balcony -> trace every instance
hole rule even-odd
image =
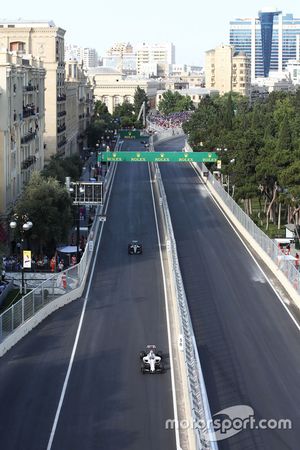
[[[60,133],[66,130],[66,126],[67,125],[63,124],[57,127],[57,133]]]
[[[22,145],[26,144],[32,140],[36,137],[36,131],[29,131],[27,134],[22,137],[21,138],[21,145]]]
[[[25,86],[24,85],[24,90],[25,92],[29,92],[36,91],[37,89],[37,87],[35,86],[31,86],[33,85],[29,84]]]
[[[57,117],[62,117],[66,115],[66,111],[60,111],[57,113]]]
[[[35,105],[33,104],[27,104],[27,105],[23,107],[23,118],[29,117],[35,115],[36,113]]]
[[[57,102],[65,101],[66,99],[66,94],[61,94],[57,96]]]
[[[60,148],[65,145],[67,141],[66,137],[64,137],[59,143],[58,141],[57,147]]]
[[[29,168],[31,166],[36,162],[36,157],[35,155],[31,155],[25,159],[21,164],[21,170],[25,170]]]

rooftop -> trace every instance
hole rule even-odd
[[[37,27],[56,27],[55,23],[51,20],[31,20],[15,19],[11,20],[5,19],[0,19],[0,26],[5,27],[28,27],[32,26]]]

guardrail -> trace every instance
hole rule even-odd
[[[218,450],[217,444],[214,440],[214,431],[212,427],[212,419],[206,389],[193,329],[180,268],[178,259],[176,242],[164,187],[161,176],[158,164],[154,162],[155,177],[157,184],[166,228],[167,240],[167,249],[171,264],[174,283],[180,320],[181,332],[184,339],[183,349],[187,370],[189,391],[193,422],[198,450]],[[152,141],[149,146],[152,147]]]
[[[202,176],[204,171],[207,175],[207,179],[211,184],[217,193],[239,222],[252,237],[264,252],[271,258],[278,268],[285,276],[297,293],[300,294],[300,275],[299,271],[291,261],[286,258],[273,240],[264,233],[225,190],[221,184],[206,167],[204,163],[192,163],[200,169]],[[192,149],[187,142],[185,145],[185,150],[190,152]]]
[[[81,296],[84,288],[88,272],[93,256],[93,251],[99,236],[100,221],[95,218],[91,227],[86,246],[80,262],[76,265],[61,272],[57,273],[50,277],[23,297],[0,315],[0,357],[8,349],[5,344],[5,340],[19,330],[21,326],[36,316],[47,306],[52,303],[54,304],[53,309],[49,308],[49,314],[67,302],[75,299]],[[103,205],[105,205],[108,191],[109,192],[115,168],[115,163],[112,163],[108,169],[103,186]],[[97,206],[95,217],[100,216],[104,206]],[[41,314],[39,319],[37,319],[35,325],[45,318],[47,314],[45,315]]]

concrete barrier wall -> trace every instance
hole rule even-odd
[[[4,355],[7,351],[39,324],[47,317],[55,311],[60,308],[73,301],[81,296],[84,288],[84,283],[79,288],[68,293],[52,301],[47,305],[45,306],[37,313],[12,333],[1,343],[0,348],[0,357]]]

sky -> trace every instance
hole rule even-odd
[[[249,2],[243,2],[239,0],[221,0],[217,1],[187,0],[180,1],[162,0],[150,0],[146,1],[134,0],[91,0],[87,3],[71,2],[67,0],[53,0],[45,2],[34,0],[27,2],[23,0],[15,0],[11,2],[5,2],[1,8],[0,19],[13,20],[53,20],[55,25],[66,30],[65,39],[66,43],[87,47],[95,48],[101,57],[115,42],[129,42],[133,44],[139,42],[157,43],[162,42],[172,42],[175,46],[175,57],[177,65],[183,63],[203,66],[205,51],[224,43],[229,43],[229,21],[238,18],[246,18],[258,16],[258,10],[268,7],[276,8],[284,13],[291,13],[296,17],[300,18],[300,2],[295,0],[280,0],[271,3],[266,0],[253,0]]]

